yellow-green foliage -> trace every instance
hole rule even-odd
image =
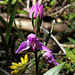
[[[2,2],[0,2],[0,4],[5,4],[10,0],[5,0]],[[17,0],[14,0],[11,2],[15,3]],[[21,2],[23,0],[19,0],[17,1]]]

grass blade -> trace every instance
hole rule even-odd
[[[23,41],[25,41],[25,39],[21,33],[18,29],[14,20],[14,24],[16,29]]]
[[[7,12],[7,21],[8,19],[9,13],[11,8],[12,2],[14,0],[10,0],[8,1]]]
[[[6,41],[4,36],[3,35],[1,29],[0,31],[1,39],[4,46],[5,48],[6,46]]]
[[[54,25],[52,20],[52,27],[50,31],[45,40],[44,44],[47,45],[48,42],[52,33]]]
[[[33,19],[34,11],[32,14],[32,25],[34,29],[34,17]]]
[[[17,9],[18,4],[18,0],[17,0],[12,10],[9,22],[7,31],[6,32],[6,37],[5,35],[6,39],[6,42],[7,44],[10,36],[10,34],[12,27],[12,26],[15,16]]]
[[[7,27],[7,23],[0,15],[0,19],[1,23],[5,26],[6,30],[8,26]]]

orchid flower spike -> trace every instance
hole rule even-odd
[[[42,3],[40,7],[40,4],[36,3],[35,6],[33,5],[30,11],[29,16],[31,18],[32,18],[32,14],[33,14],[33,18],[36,18],[39,11],[39,18],[42,18],[43,16],[43,5]],[[33,13],[34,11],[34,15]]]
[[[39,42],[39,39],[36,39],[36,35],[34,34],[29,34],[27,37],[27,41],[22,42],[19,47],[17,51],[14,53],[17,53],[21,51],[28,50],[30,47],[30,45],[35,53],[35,48],[45,51],[52,52],[49,48],[46,47],[43,43]]]
[[[54,64],[59,65],[59,63],[54,59],[53,55],[49,52],[46,52],[43,54],[43,58],[44,62],[50,65],[50,67],[54,67]]]

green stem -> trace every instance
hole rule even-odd
[[[36,23],[36,19],[34,19],[34,30],[36,37],[37,35],[37,30]]]
[[[36,75],[38,75],[38,60],[37,53],[37,49],[35,49],[35,57],[36,69]]]
[[[8,53],[9,49],[10,48],[6,47],[6,68],[8,68]]]

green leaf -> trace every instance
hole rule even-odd
[[[16,25],[15,20],[14,22],[15,28],[19,34],[23,41],[25,41],[25,38],[24,37],[18,29]]]
[[[9,15],[12,3],[13,0],[9,0],[8,2],[7,11],[7,18],[8,20],[8,15]]]
[[[34,17],[33,19],[34,11],[32,14],[32,25],[34,29]]]
[[[75,53],[74,55],[75,49],[70,50],[70,47],[64,49],[66,49],[66,56],[71,58],[69,59],[71,62],[75,62]]]
[[[50,9],[50,7],[49,6],[45,6],[46,9]]]
[[[36,24],[37,32],[37,36],[40,36],[40,23],[39,20],[40,22],[39,18],[40,20],[39,15],[39,11],[36,18]]]
[[[9,22],[7,31],[6,32],[6,37],[5,35],[6,39],[6,43],[8,43],[10,37],[10,33],[12,28],[12,26],[15,16],[18,4],[18,0],[17,0],[12,10]]]
[[[0,19],[1,23],[5,26],[6,30],[8,26],[7,27],[7,23],[0,15]]]
[[[8,0],[3,0],[6,2],[8,2]]]
[[[58,75],[58,74],[61,70],[65,64],[66,62],[63,63],[47,71],[44,75]]]
[[[75,62],[75,60],[73,59],[71,59],[71,62]]]
[[[16,2],[17,0],[13,0],[13,2]],[[21,2],[23,0],[19,0],[17,1]]]
[[[7,45],[6,42],[4,35],[3,36],[1,29],[0,31],[1,39],[4,46],[6,48]]]
[[[67,15],[63,15],[65,19],[68,19],[68,16]]]
[[[52,6],[54,5],[56,0],[52,0],[50,3],[51,7]]]
[[[72,50],[72,51],[75,56],[75,48],[73,49]]]
[[[75,44],[75,40],[69,37],[68,36],[68,40],[72,43]]]
[[[38,12],[36,19],[36,26],[38,30],[39,20],[39,14]]]
[[[70,14],[69,16],[69,20],[73,19],[74,17],[75,19],[75,14]]]
[[[44,45],[47,45],[48,42],[52,33],[54,25],[52,20],[52,27],[50,31],[45,40]],[[38,57],[39,56],[45,52],[42,50],[41,49],[38,53]]]
[[[52,34],[53,29],[54,25],[52,20],[52,27],[50,31],[50,34]]]
[[[2,1],[4,2],[0,2],[0,4],[6,4],[6,1]]]
[[[54,25],[52,20],[52,27],[50,31],[45,40],[44,44],[47,45],[48,42],[52,33]]]
[[[75,56],[72,51],[66,51],[66,55],[69,57],[71,57],[71,59],[75,60]]]
[[[70,69],[71,65],[70,67],[70,64],[66,63],[64,67],[62,68],[66,69],[64,68],[69,69]]]
[[[45,52],[42,50],[41,49],[38,53],[38,57]]]
[[[28,14],[30,13],[22,10],[17,10],[18,13],[24,14]]]
[[[70,67],[73,68],[75,67],[75,63]]]

